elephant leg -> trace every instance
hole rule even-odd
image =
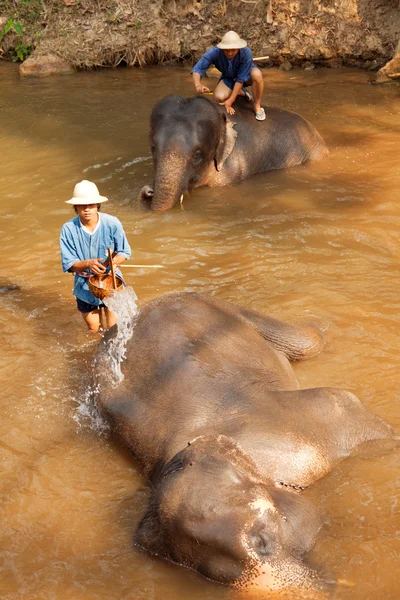
[[[250,325],[279,352],[283,353],[290,361],[306,360],[315,356],[320,352],[324,344],[324,340],[320,331],[316,327],[296,325],[290,324],[264,315],[256,311],[226,302],[217,301],[225,310],[235,314]]]
[[[353,393],[337,388],[326,388],[273,392],[272,397],[275,403],[278,420],[271,419],[268,414],[268,423],[261,419],[256,431],[252,430],[252,435],[239,437],[239,442],[260,468],[267,463],[272,466],[269,470],[269,477],[291,487],[300,488],[308,486],[330,472],[336,464],[357,450],[374,447],[375,451],[382,445],[384,453],[389,445],[390,451],[396,444],[396,439],[390,427],[364,405]],[[278,440],[271,451],[269,428],[274,421],[282,424],[273,430],[274,440]]]
[[[356,395],[351,392],[339,388],[325,387],[323,388],[314,388],[291,392],[277,392],[273,394],[283,410],[291,412],[295,418],[296,432],[303,439],[328,451],[327,456],[337,453],[339,458],[349,455],[354,448],[361,444],[373,440],[396,439],[391,427],[366,407]]]

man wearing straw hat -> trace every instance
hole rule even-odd
[[[214,91],[214,99],[225,107],[227,111],[231,116],[235,112],[232,106],[238,95],[244,96],[253,103],[255,118],[259,121],[265,120],[265,112],[260,103],[264,86],[262,74],[254,63],[251,50],[247,47],[247,43],[235,31],[229,31],[223,37],[220,43],[208,50],[195,65],[192,71],[193,82],[198,93],[210,93],[209,89],[201,83],[201,78],[212,63],[221,73],[221,77]],[[245,89],[248,85],[253,87],[253,96]]]
[[[90,331],[98,332],[100,327],[100,308],[104,307],[108,328],[116,323],[116,315],[109,310],[105,305],[90,292],[88,285],[88,280],[91,274],[100,275],[105,273],[109,262],[107,255],[107,248],[111,248],[113,255],[113,264],[116,269],[126,259],[130,258],[131,250],[121,223],[117,218],[108,214],[100,214],[100,206],[109,199],[100,195],[97,186],[92,182],[84,180],[75,185],[73,197],[65,202],[73,205],[77,215],[62,226],[60,237],[60,246],[63,272],[74,272],[74,283],[73,294],[76,298],[78,310],[82,315]],[[122,279],[121,273],[117,272]]]

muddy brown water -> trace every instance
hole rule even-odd
[[[369,74],[353,70],[265,71],[265,103],[301,113],[319,129],[332,151],[327,159],[288,170],[257,176],[232,188],[194,190],[180,207],[165,214],[137,214],[130,203],[140,186],[151,181],[152,170],[147,135],[151,106],[167,93],[192,94],[189,74],[184,69],[113,70],[42,80],[20,80],[15,65],[0,64],[0,137],[2,152],[0,164],[0,322],[2,334],[0,451],[1,461],[0,587],[2,600],[194,599],[225,600],[241,597],[235,592],[192,573],[141,553],[132,547],[132,535],[147,499],[147,487],[130,456],[100,431],[103,423],[88,411],[89,367],[96,342],[85,330],[71,297],[72,277],[61,273],[58,246],[59,227],[74,214],[64,201],[70,197],[75,183],[84,178],[94,180],[111,201],[103,208],[121,219],[133,250],[132,263],[165,264],[164,270],[124,270],[124,275],[142,303],[158,295],[179,290],[197,290],[290,320],[317,318],[329,323],[326,347],[318,357],[294,367],[302,387],[339,386],[355,392],[372,409],[400,432],[400,317],[399,313],[400,247],[400,86],[376,87],[369,84]],[[334,597],[355,600],[399,599],[398,568],[400,552],[400,452],[382,455],[345,460],[333,473],[306,492],[325,514],[325,523],[309,560],[342,582]],[[273,597],[296,598],[292,593]]]

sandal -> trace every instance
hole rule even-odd
[[[261,111],[257,112],[255,112],[255,116],[256,120],[260,121],[264,121],[266,118],[266,116],[264,108],[262,108]]]
[[[253,100],[252,94],[246,90],[242,88],[243,94],[245,98],[248,102],[252,102]]]

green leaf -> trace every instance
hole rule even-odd
[[[22,36],[23,32],[21,24],[19,22],[15,22],[17,23],[14,23],[14,29],[16,32],[18,34]]]
[[[5,34],[8,33],[13,26],[14,23],[12,18],[10,18],[7,22],[4,31]]]

